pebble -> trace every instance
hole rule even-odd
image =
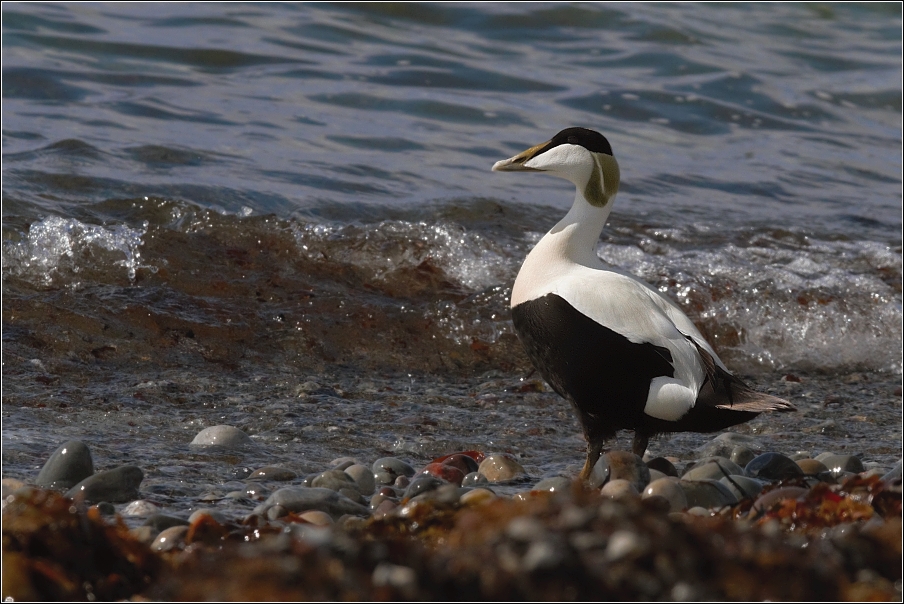
[[[290,481],[297,478],[297,474],[290,470],[283,468],[271,466],[267,466],[256,470],[248,477],[248,480],[262,480],[285,481]]]
[[[723,477],[718,481],[726,486],[739,501],[741,500],[758,496],[765,486],[764,482],[742,475],[731,475],[727,477]]]
[[[843,472],[859,473],[864,471],[864,467],[861,459],[855,456],[847,455],[830,455],[820,460],[828,469],[829,472],[836,478],[841,476]]]
[[[407,488],[411,481],[407,476],[398,476],[392,484],[396,487],[402,489]]]
[[[68,489],[94,474],[94,468],[91,454],[87,446],[78,440],[70,440],[58,447],[46,462],[40,471],[35,481],[36,485],[45,488],[63,490]]]
[[[624,479],[612,479],[604,484],[600,491],[601,495],[608,498],[613,499],[635,498],[639,497],[639,492],[634,483]]]
[[[379,505],[381,503],[386,500],[391,499],[385,495],[380,493],[375,493],[371,498],[369,502],[369,508],[374,511]]]
[[[155,535],[169,528],[176,526],[188,526],[189,522],[181,518],[164,514],[157,513],[151,515],[146,518],[142,526],[150,527],[154,534]]]
[[[475,488],[462,494],[459,500],[461,504],[466,506],[471,505],[478,505],[496,499],[496,495],[490,490],[486,488]]]
[[[650,481],[651,483],[659,479],[669,477],[669,476],[657,470],[650,469]]]
[[[771,491],[759,497],[754,503],[750,513],[754,515],[758,513],[769,509],[778,502],[785,499],[796,499],[806,494],[809,490],[801,487],[790,486],[788,487],[782,487]]]
[[[756,454],[749,447],[742,445],[738,445],[733,448],[729,457],[730,460],[741,467],[745,467],[750,461],[756,457]]]
[[[345,473],[352,478],[356,485],[357,489],[361,495],[370,496],[374,491],[376,486],[373,471],[366,466],[359,464],[352,464],[344,469]]]
[[[464,473],[459,468],[452,465],[448,465],[439,463],[430,463],[422,471],[423,473],[427,473],[445,481],[458,485],[461,485],[464,477]]]
[[[104,501],[98,503],[94,506],[102,516],[113,516],[116,512],[115,507],[113,504]]]
[[[718,458],[705,459],[701,460],[682,475],[682,479],[687,480],[719,480],[724,477],[730,475],[740,475],[745,472],[739,465],[725,458],[717,457]]]
[[[149,516],[160,511],[158,506],[146,500],[136,500],[131,502],[122,509],[121,516]]]
[[[541,541],[534,541],[528,548],[521,561],[521,568],[528,573],[556,568],[566,558],[564,548],[556,541],[545,540]]]
[[[506,455],[498,454],[486,457],[480,464],[478,469],[479,473],[485,476],[490,483],[503,482],[527,476],[524,468],[517,461]]]
[[[383,518],[394,510],[398,507],[398,503],[390,499],[386,499],[379,504],[373,511],[373,518],[378,520]]]
[[[678,477],[678,473],[677,470],[671,461],[663,457],[655,457],[646,462],[648,469],[658,471],[667,476],[671,476]]]
[[[408,464],[394,457],[387,457],[376,460],[371,467],[374,473],[375,482],[381,484],[393,484],[398,476],[412,477],[415,473],[414,468]]]
[[[350,486],[341,488],[336,492],[343,495],[351,500],[363,505],[367,503],[367,501],[359,492],[355,487]]]
[[[544,479],[539,482],[533,487],[532,492],[540,492],[544,491],[553,492],[559,492],[564,491],[568,492],[571,488],[572,482],[569,478],[561,476],[556,476]]]
[[[775,481],[802,476],[804,474],[800,467],[796,463],[786,456],[779,453],[769,452],[760,455],[749,462],[745,468],[745,473],[752,477],[759,478],[771,481]]]
[[[230,448],[240,447],[249,445],[253,443],[251,439],[246,433],[239,429],[228,425],[219,425],[210,427],[204,429],[196,435],[190,444],[196,446],[218,446]]]
[[[135,465],[126,465],[97,473],[79,482],[66,493],[66,497],[73,498],[80,496],[88,503],[93,503],[104,501],[115,503],[124,503],[136,499],[138,495],[138,489],[144,477],[143,471]]]
[[[652,482],[643,490],[642,498],[661,497],[669,503],[669,510],[674,512],[685,510],[688,506],[688,501],[680,482],[678,478],[669,476]]]
[[[267,509],[266,515],[269,520],[277,520],[288,515],[289,511],[283,506],[279,505],[275,505]]]
[[[319,510],[311,510],[298,514],[299,518],[317,526],[328,526],[334,523],[332,517],[328,514]]]
[[[479,465],[471,456],[460,453],[445,456],[435,461],[435,463],[440,463],[444,465],[449,465],[455,467],[461,471],[463,475],[478,471]]]
[[[795,461],[805,475],[812,476],[829,471],[827,466],[823,462],[812,459],[803,459]]]
[[[150,546],[152,550],[160,552],[170,551],[183,545],[189,529],[189,526],[174,526],[164,530],[158,534]]]
[[[482,485],[490,484],[486,477],[478,472],[471,472],[463,478],[461,486],[466,487],[474,487]]]
[[[314,509],[323,511],[336,519],[345,514],[360,516],[366,516],[369,511],[367,507],[351,500],[330,489],[310,487],[286,487],[276,491],[265,501],[264,506],[281,505],[290,511],[295,512]]]
[[[337,492],[341,489],[346,488],[353,488],[357,491],[357,484],[352,477],[341,470],[326,470],[314,477],[310,484],[313,488],[326,488]]]
[[[598,488],[610,480],[623,479],[631,482],[639,494],[650,481],[649,469],[640,457],[630,452],[622,451],[610,451],[600,457],[594,466],[588,479],[588,485],[592,488]]]
[[[687,499],[688,507],[719,508],[728,505],[735,505],[738,501],[737,497],[725,485],[720,482],[712,480],[689,481],[685,480],[680,480],[680,486],[684,491]]]
[[[414,478],[404,493],[403,499],[410,499],[429,491],[434,490],[447,483],[432,475],[428,474],[422,474]]]
[[[330,469],[340,469],[344,470],[351,466],[356,464],[360,465],[354,457],[341,457],[333,460],[329,463]]]

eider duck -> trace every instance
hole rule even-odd
[[[594,250],[611,209],[619,184],[619,168],[607,139],[596,131],[575,127],[560,131],[552,139],[493,165],[493,171],[546,172],[569,180],[577,187],[573,205],[567,215],[540,240],[524,261],[513,287],[511,305],[514,327],[533,364],[557,393],[569,401],[576,411],[588,444],[586,462],[579,477],[587,479],[601,454],[604,442],[621,429],[634,430],[633,453],[643,456],[651,436],[662,432],[714,432],[749,420],[764,411],[794,411],[794,407],[785,400],[755,391],[731,374],[692,322],[673,302],[633,276],[605,266]]]

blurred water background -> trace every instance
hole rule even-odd
[[[572,200],[571,184],[547,176],[490,174],[492,164],[575,124],[597,129],[609,138],[622,170],[621,190],[598,253],[674,297],[708,336],[730,368],[759,386],[792,400],[801,413],[758,419],[735,430],[754,435],[765,450],[860,453],[866,461],[889,466],[901,453],[902,258],[901,13],[900,4],[139,4],[2,4],[3,475],[30,479],[54,448],[70,437],[90,444],[99,468],[134,462],[145,470],[144,495],[184,507],[255,466],[276,463],[305,474],[346,453],[369,461],[388,453],[419,463],[454,450],[508,451],[535,477],[578,471],[585,445],[569,408],[537,380],[512,331],[506,302],[521,260],[540,236],[561,218]],[[197,451],[187,445],[200,429],[217,424],[232,424],[252,435],[256,447],[239,455]],[[679,433],[653,440],[650,452],[685,458],[712,436]]]

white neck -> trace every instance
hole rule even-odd
[[[596,245],[610,213],[613,202],[612,198],[603,208],[592,206],[583,196],[578,187],[572,207],[565,217],[543,237],[528,255],[524,262],[513,287],[511,302],[511,307],[537,297],[540,288],[553,281],[568,267],[576,264],[591,268],[599,269],[603,267],[596,253]]]

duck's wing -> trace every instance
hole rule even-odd
[[[688,341],[696,347],[704,368],[704,381],[698,393],[696,405],[706,406],[735,411],[742,411],[758,413],[768,411],[796,411],[795,407],[783,399],[753,390],[747,384],[718,365],[715,358],[705,349],[698,344],[695,339],[688,337]]]

